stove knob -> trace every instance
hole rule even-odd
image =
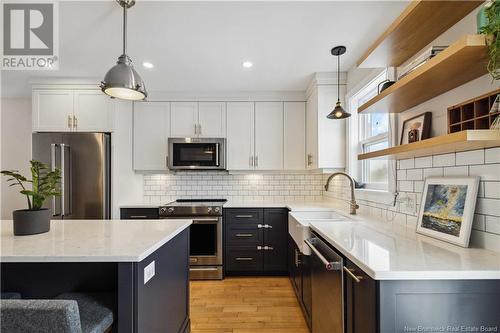
[[[173,213],[174,212],[174,208],[173,207],[169,207],[167,211],[169,213]]]
[[[217,214],[218,213],[220,212],[220,208],[219,207],[215,207],[214,210]]]
[[[212,207],[207,207],[207,212],[210,213],[212,212]]]
[[[167,209],[165,207],[161,207],[163,208],[160,208],[160,215],[161,215],[165,214]]]

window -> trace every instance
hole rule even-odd
[[[387,69],[374,77],[369,83],[362,87],[353,95],[349,99],[349,108],[351,113],[358,116],[351,119],[350,129],[350,133],[355,135],[350,135],[351,144],[349,145],[354,157],[350,159],[352,164],[357,164],[356,167],[351,166],[349,170],[357,175],[357,179],[366,184],[366,188],[384,190],[388,190],[390,174],[389,169],[389,163],[387,159],[371,159],[358,162],[356,156],[360,153],[365,153],[387,148],[390,146],[390,132],[391,125],[388,113],[377,113],[361,114],[357,115],[357,108],[378,94],[378,85],[386,79],[388,74]]]

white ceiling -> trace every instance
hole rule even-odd
[[[129,12],[128,52],[150,91],[214,92],[269,91],[304,91],[314,72],[336,71],[336,62],[329,52],[334,45],[347,45],[347,52],[342,58],[343,69],[350,68],[365,50],[388,26],[407,5],[405,1],[263,2],[171,2],[139,0]],[[2,71],[2,97],[30,96],[29,80],[34,77],[103,77],[121,53],[121,9],[114,1],[60,2],[59,13],[60,68],[56,71]],[[243,69],[242,62],[246,60],[252,61],[255,66],[250,70]],[[149,71],[142,67],[142,61],[150,61],[156,66]]]

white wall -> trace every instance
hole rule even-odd
[[[132,156],[133,116],[132,103],[124,101],[116,101],[115,124],[115,132],[112,133],[112,218],[119,218],[119,209],[120,205],[143,202],[143,176],[134,172],[132,165],[133,154]],[[148,150],[148,147],[143,148]]]
[[[1,139],[1,160],[0,169],[17,170],[28,176],[29,168],[29,161],[31,157],[31,99],[1,99],[1,129],[0,133]],[[20,194],[18,187],[9,187],[6,182],[6,178],[2,177],[0,181],[1,193],[1,198],[0,215],[2,219],[12,219],[12,210],[28,208],[25,197]]]

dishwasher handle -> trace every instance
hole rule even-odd
[[[304,241],[312,251],[321,261],[325,266],[326,271],[332,271],[336,270],[337,271],[342,270],[343,265],[342,262],[336,261],[328,261],[321,253],[313,244],[311,241],[306,239]]]

